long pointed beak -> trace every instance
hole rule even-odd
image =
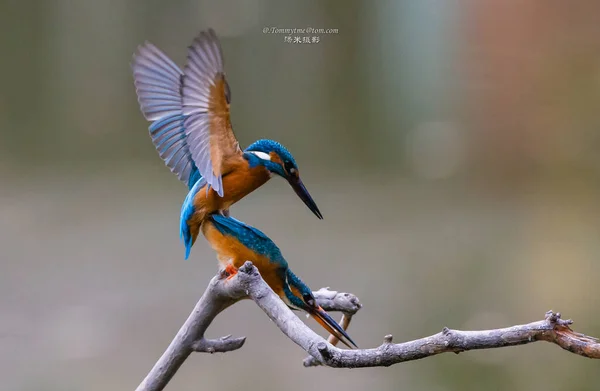
[[[319,219],[324,219],[316,204],[312,198],[308,191],[302,182],[299,177],[291,176],[287,179],[289,183],[299,197],[306,205]]]
[[[311,308],[310,313],[317,322],[323,327],[331,334],[333,335],[348,347],[352,349],[353,348],[359,348],[355,343],[339,324],[332,318],[319,306],[315,308]]]

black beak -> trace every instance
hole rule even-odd
[[[318,323],[343,343],[350,348],[357,348],[357,346],[351,338],[337,322],[319,306],[315,308],[310,308],[309,312]]]
[[[316,204],[312,198],[302,182],[299,177],[293,175],[288,177],[288,181],[291,186],[299,197],[306,205],[319,219],[324,219]]]

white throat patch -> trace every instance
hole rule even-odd
[[[270,161],[271,159],[270,155],[266,153],[258,151],[249,151],[254,154],[259,158],[263,160]]]

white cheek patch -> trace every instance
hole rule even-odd
[[[266,153],[257,151],[252,151],[250,152],[254,154],[258,157],[263,160],[270,161],[271,159],[270,155]]]

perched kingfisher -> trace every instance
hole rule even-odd
[[[285,178],[301,199],[319,219],[323,218],[319,209],[300,179],[298,167],[293,157],[285,147],[273,140],[258,140],[242,152],[233,132],[230,117],[231,92],[225,77],[223,57],[220,43],[214,31],[210,29],[200,33],[188,49],[187,63],[183,71],[157,47],[147,42],[139,47],[133,59],[132,67],[137,95],[141,110],[146,119],[152,122],[149,129],[152,140],[159,154],[171,171],[190,188],[182,206],[180,220],[180,233],[185,245],[187,258],[200,230],[200,226],[209,214],[217,212],[227,215],[230,206],[268,181],[273,174]]]
[[[259,230],[231,217],[215,214],[211,214],[202,225],[203,234],[217,253],[218,260],[224,267],[226,272],[231,276],[237,273],[237,269],[247,261],[251,261],[259,270],[263,279],[281,298],[290,308],[307,312],[325,329],[349,347],[356,346],[354,342],[339,324],[333,319],[317,304],[310,288],[299,279],[289,268],[279,249],[272,240]]]

